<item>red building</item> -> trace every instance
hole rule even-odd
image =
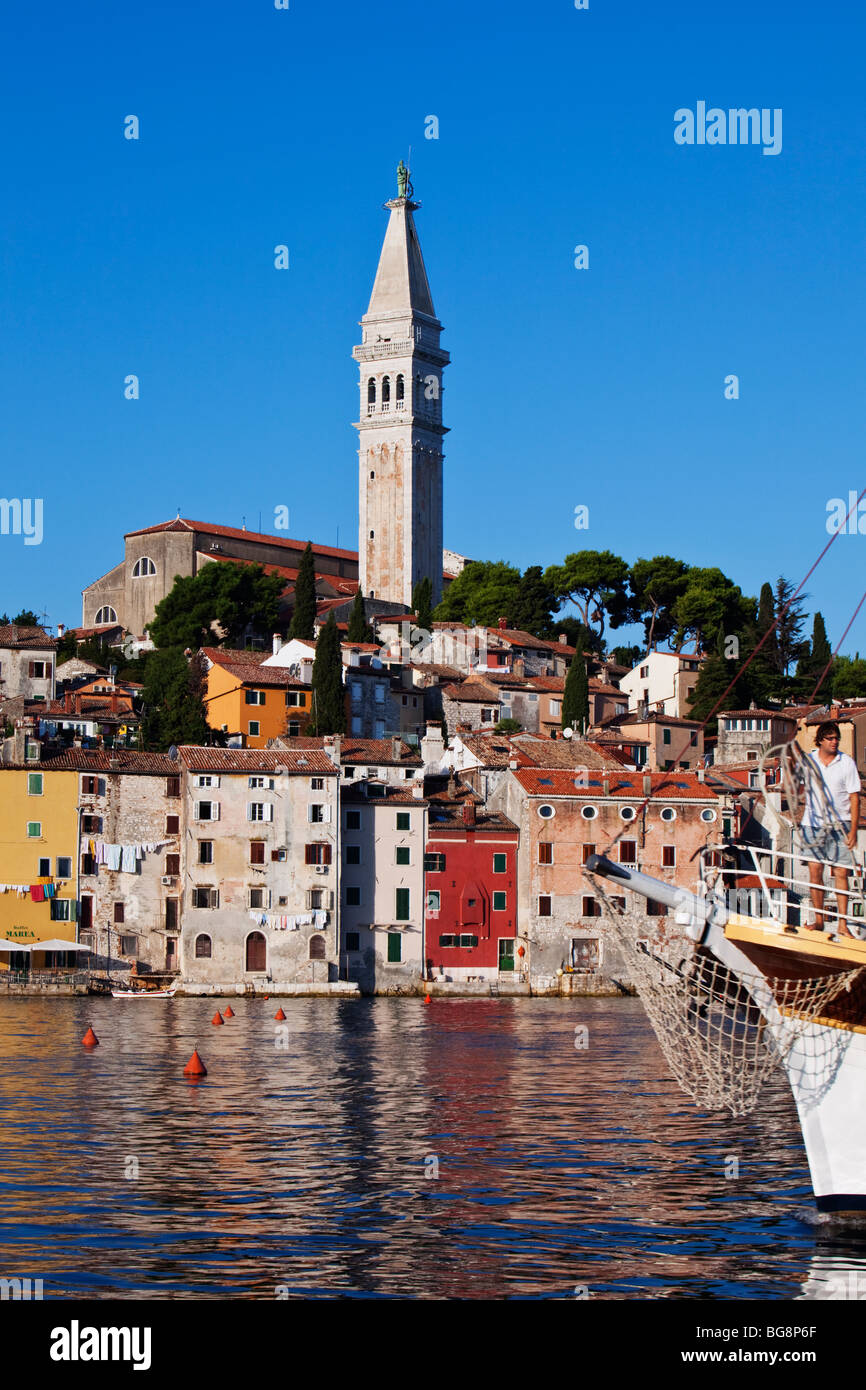
[[[481,979],[497,981],[501,972],[511,978],[523,969],[516,939],[517,919],[517,871],[518,827],[504,816],[485,811],[480,797],[468,787],[451,779],[445,787],[443,778],[428,778],[424,789],[429,801],[428,834],[425,850],[425,960],[428,978],[461,981]]]

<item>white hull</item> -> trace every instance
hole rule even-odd
[[[156,990],[152,991],[144,990],[111,990],[112,997],[117,998],[173,998],[176,991],[174,988],[169,990]]]

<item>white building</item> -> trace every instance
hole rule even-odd
[[[688,698],[697,683],[702,659],[698,654],[679,653],[657,650],[649,653],[619,681],[619,689],[628,695],[630,711],[642,713],[657,712],[688,719],[692,716]]]

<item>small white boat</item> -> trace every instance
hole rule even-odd
[[[111,989],[112,997],[117,998],[172,998],[176,992],[177,984],[167,989],[150,990],[146,989]]]

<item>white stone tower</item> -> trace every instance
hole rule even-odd
[[[413,216],[420,204],[413,201],[408,172],[401,163],[398,169],[398,197],[384,204],[390,214],[370,302],[362,321],[362,343],[352,351],[360,369],[359,466],[359,577],[363,596],[410,607],[413,585],[426,577],[431,578],[434,605],[441,598],[443,563],[443,475],[442,372],[450,357],[439,345],[442,327],[435,314]]]

